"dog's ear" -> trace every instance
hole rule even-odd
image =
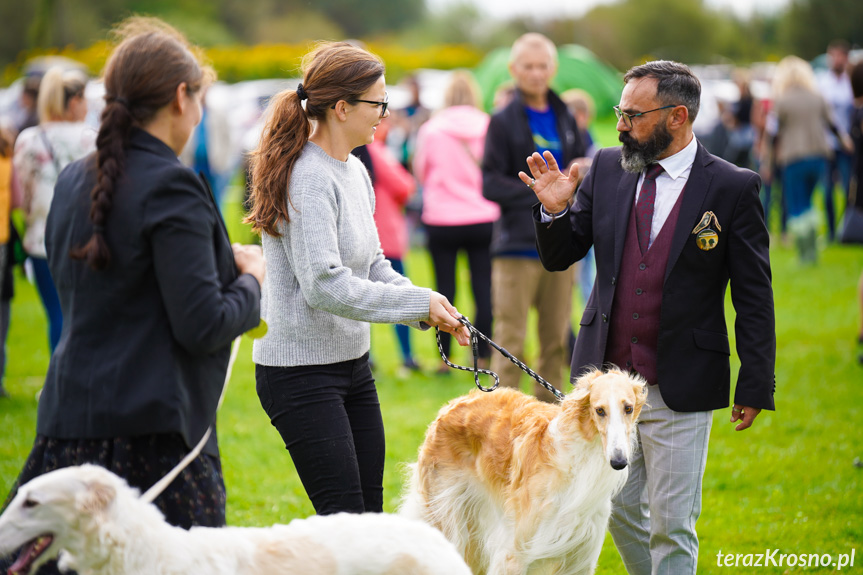
[[[594,380],[603,375],[602,371],[593,367],[591,367],[581,373],[576,380],[574,384],[574,390],[584,389],[588,391],[588,395],[591,386]]]
[[[567,395],[562,405],[562,409],[567,415],[566,419],[573,427],[579,431],[585,440],[590,441],[595,437],[598,431],[592,418],[590,398],[591,394],[591,386],[594,380],[603,375],[602,371],[595,369],[579,376],[574,385],[573,391]]]
[[[106,482],[99,479],[94,479],[85,483],[85,490],[78,495],[76,502],[78,510],[89,515],[94,515],[104,513],[116,498],[116,490],[114,486]]]
[[[646,402],[648,389],[648,385],[645,379],[639,375],[630,375],[630,379],[632,383],[632,386],[636,401],[633,412],[633,419],[637,419],[637,418]]]

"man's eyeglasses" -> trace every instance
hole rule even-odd
[[[388,94],[387,99],[381,102],[379,101],[374,101],[358,99],[351,99],[346,101],[353,103],[366,103],[381,107],[380,116],[382,119],[386,113],[388,106]]]
[[[639,117],[649,113],[665,109],[677,107],[674,105],[667,105],[662,107],[638,113],[630,114],[622,111],[619,106],[613,106],[615,114],[618,120],[623,119],[627,128],[631,129],[633,125],[632,122],[633,118]]]

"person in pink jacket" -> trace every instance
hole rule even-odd
[[[433,261],[438,291],[453,301],[456,294],[456,263],[458,252],[464,250],[467,254],[476,309],[472,323],[483,333],[490,334],[492,319],[491,296],[491,264],[489,248],[492,236],[492,224],[501,215],[498,205],[485,199],[482,194],[482,176],[480,166],[489,116],[479,109],[479,91],[472,77],[466,72],[454,72],[445,93],[444,107],[419,129],[413,166],[414,174],[422,185],[423,204],[421,219],[427,230],[428,247]],[[487,366],[491,348],[481,340],[479,355]],[[449,355],[450,339],[447,334],[442,334],[443,351]]]
[[[375,193],[375,203],[374,220],[377,228],[382,250],[396,272],[406,276],[403,260],[408,248],[408,230],[404,210],[405,206],[416,190],[416,183],[413,177],[390,151],[385,144],[389,123],[385,120],[378,126],[374,141],[366,146],[371,163],[370,173]],[[420,367],[413,357],[409,334],[410,329],[407,325],[394,324],[402,356],[403,366],[412,371],[418,371]]]

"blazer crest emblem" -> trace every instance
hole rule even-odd
[[[717,231],[721,231],[721,227],[715,214],[711,211],[706,211],[691,233],[696,236],[696,243],[699,248],[704,251],[708,251],[714,249],[719,244],[719,237]],[[717,229],[715,230],[711,228],[711,225]]]

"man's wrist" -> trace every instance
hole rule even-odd
[[[568,204],[566,204],[562,211],[554,212],[547,210],[545,206],[541,204],[540,209],[540,218],[541,222],[550,224],[565,215],[569,210],[571,206]]]
[[[541,208],[544,214],[550,217],[558,218],[564,215],[570,209],[570,205],[567,203],[560,207],[560,209],[550,209],[544,205],[541,204]]]

